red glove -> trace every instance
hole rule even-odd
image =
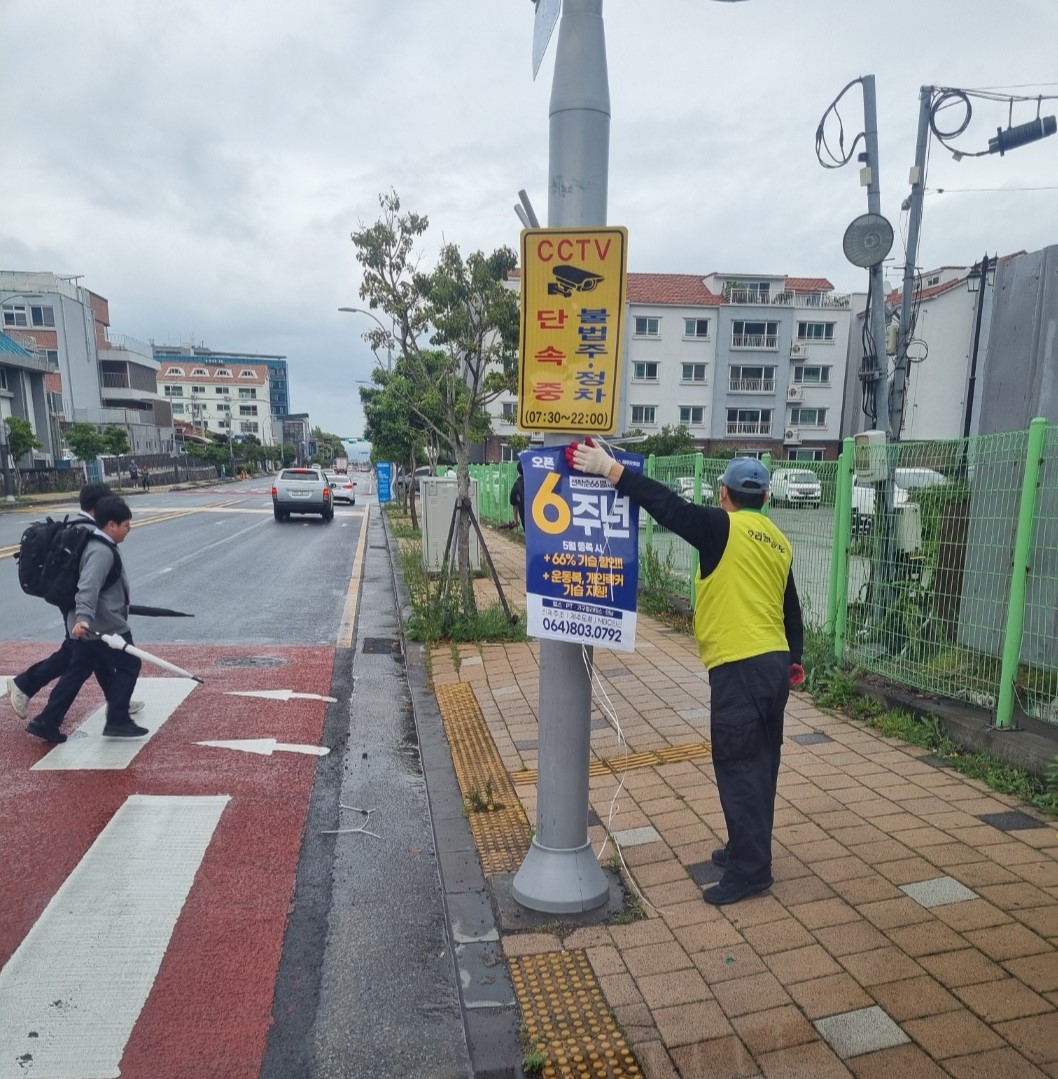
[[[790,668],[790,684],[791,688],[800,687],[805,681],[805,672],[803,668],[800,664],[792,664]]]

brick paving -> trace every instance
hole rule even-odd
[[[720,909],[704,904],[697,876],[708,872],[709,852],[726,838],[710,760],[684,760],[590,778],[589,802],[598,820],[632,837],[622,851],[629,872],[647,905],[647,919],[629,924],[585,927],[563,936],[537,932],[504,935],[507,955],[584,948],[610,1007],[649,1079],[718,1079],[761,1076],[976,1077],[1058,1076],[1058,823],[968,777],[931,763],[929,753],[817,708],[806,695],[793,694],[789,703],[776,813],[773,886],[768,894]],[[690,637],[640,614],[635,653],[594,652],[600,687],[592,697],[592,759],[613,761],[622,755],[698,743],[708,738],[709,685]],[[537,768],[538,645],[531,643],[440,646],[429,654],[433,686],[464,682],[471,686],[508,773]],[[524,611],[524,546],[494,531],[488,543],[509,602]],[[530,822],[536,819],[536,785],[520,784],[515,789]],[[496,602],[495,584],[478,581],[480,603]],[[603,824],[592,824],[588,835],[598,851],[606,836]]]

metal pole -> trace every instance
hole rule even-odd
[[[4,502],[11,503],[16,502],[14,491],[13,478],[9,463],[8,429],[5,418],[0,418],[0,469],[3,473],[4,495]]]
[[[923,86],[920,90],[920,104],[915,161],[910,178],[912,187],[910,198],[908,229],[900,315],[898,343],[894,366],[894,377],[891,397],[889,426],[894,438],[899,439],[908,365],[907,356],[912,334],[911,313],[916,271],[925,177],[925,167],[929,136],[930,112],[933,86]]]
[[[989,257],[986,252],[980,263],[980,277],[978,299],[975,320],[975,325],[968,381],[963,431],[963,438],[968,439],[971,433],[972,415],[975,390],[977,364],[982,322],[990,261]]]
[[[592,648],[543,638],[540,643],[537,827],[529,852],[513,881],[512,894],[519,903],[533,910],[560,913],[587,911],[606,903],[610,885],[588,841],[587,830]],[[610,108],[601,0],[563,0],[549,114],[549,227],[599,226],[606,225]],[[570,442],[571,434],[545,435],[545,445],[556,446]]]
[[[1016,532],[1010,591],[1003,641],[999,691],[995,722],[995,728],[1002,730],[1013,730],[1014,688],[1023,640],[1028,577],[1031,571],[1031,559],[1040,475],[1048,423],[1045,418],[1037,417],[1031,421]]]
[[[885,320],[883,266],[881,261],[870,267],[869,286],[871,316],[870,321],[870,334],[874,344],[875,364],[874,399],[876,423],[887,415],[887,368],[885,342]],[[868,171],[868,210],[872,214],[881,216],[880,179],[875,82],[873,75],[863,76],[866,165]]]

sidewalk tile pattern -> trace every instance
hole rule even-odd
[[[707,744],[709,683],[690,637],[640,614],[635,651],[623,655],[595,649],[595,667],[606,701],[592,701],[591,750],[589,839],[599,851],[608,835],[653,828],[659,839],[623,848],[624,863],[644,901],[646,920],[578,929],[565,937],[510,933],[502,939],[512,969],[523,962],[521,940],[545,966],[581,951],[647,1079],[726,1079],[740,1076],[883,1077],[1058,1076],[1058,824],[948,767],[936,767],[928,752],[821,709],[800,693],[790,697],[776,811],[771,892],[721,909],[704,904],[696,877],[705,876],[711,850],[727,840],[709,755],[668,758],[669,751]],[[539,647],[532,642],[435,647],[429,659],[439,700],[454,686],[471,693],[513,794],[528,820],[535,820]],[[488,539],[503,590],[514,607],[524,604],[524,546],[492,532]],[[495,602],[494,585],[477,581],[482,606]],[[537,1019],[520,994],[526,1026]],[[612,761],[637,761],[618,775]]]

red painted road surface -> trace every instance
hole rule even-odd
[[[204,679],[126,769],[118,771],[29,771],[52,747],[25,733],[6,698],[0,704],[0,968],[8,961],[55,893],[129,795],[230,795],[179,919],[152,990],[125,1049],[120,1075],[134,1079],[185,1079],[189,1076],[253,1077],[259,1074],[266,1044],[274,986],[317,757],[283,753],[267,757],[194,745],[205,740],[275,737],[281,743],[320,744],[327,704],[322,701],[281,701],[224,695],[230,690],[283,689],[328,695],[336,651],[332,647],[183,647],[141,645]],[[0,671],[13,675],[52,650],[41,644],[16,643],[0,645]],[[68,734],[103,701],[95,682],[88,683],[63,726]],[[282,666],[225,666],[223,661],[248,657],[286,660]],[[145,662],[143,677],[163,677],[166,673]],[[31,716],[43,706],[47,689],[31,703]]]

